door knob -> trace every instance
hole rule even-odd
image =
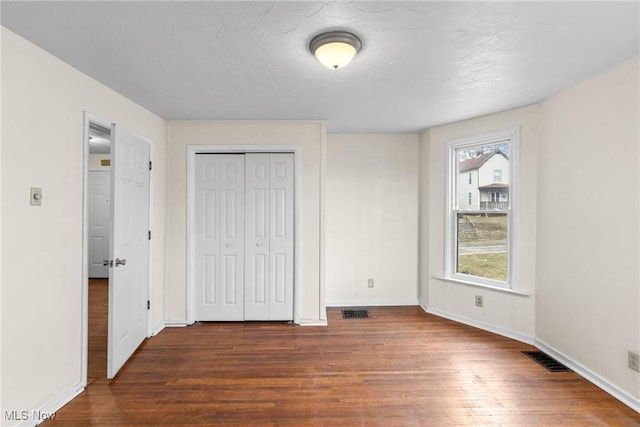
[[[112,267],[113,265],[113,261],[111,260],[106,259],[104,260],[103,261],[103,266],[107,266]]]
[[[123,267],[126,263],[126,259],[119,260],[121,259],[117,258],[116,258],[115,262],[115,266],[118,267],[119,265],[123,265]]]
[[[226,243],[226,247],[229,248],[233,245],[230,243]]]
[[[262,245],[262,243],[261,242],[257,242],[256,245],[257,247],[261,247]]]

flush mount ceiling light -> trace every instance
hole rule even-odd
[[[357,36],[348,32],[334,31],[320,34],[314,37],[310,42],[309,49],[322,64],[329,68],[336,69],[344,67],[352,60],[362,47],[362,42]]]

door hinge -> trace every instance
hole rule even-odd
[[[147,300],[147,310],[150,310],[150,300]]]
[[[151,231],[148,231],[148,240],[151,240]]]
[[[153,170],[152,169],[152,161],[149,161],[149,171]]]

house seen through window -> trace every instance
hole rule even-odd
[[[513,183],[515,176],[512,158],[517,149],[517,131],[513,130],[482,137],[453,141],[449,143],[449,213],[447,230],[448,260],[446,273],[449,277],[491,285],[510,287],[512,266],[515,256],[513,252],[513,209],[512,202],[514,194]]]

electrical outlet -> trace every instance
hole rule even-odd
[[[367,285],[368,283],[368,288],[374,288],[374,279],[370,278],[369,280],[368,278]]]
[[[476,295],[475,298],[475,306],[478,307],[482,308],[483,306],[483,296],[479,295]]]
[[[640,355],[631,351],[628,351],[628,367],[633,370],[637,372],[640,372]]]

